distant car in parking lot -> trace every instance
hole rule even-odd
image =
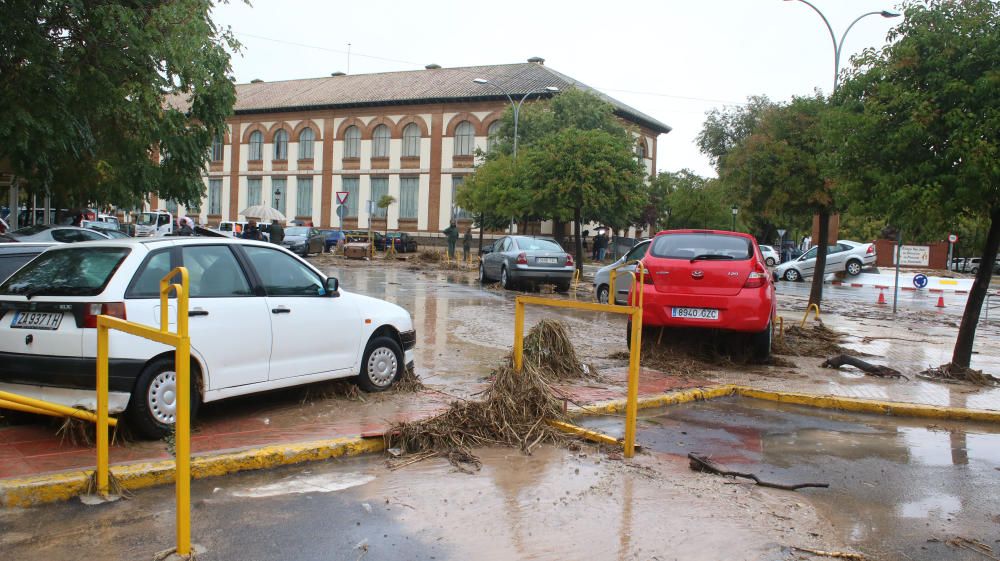
[[[764,256],[765,264],[770,267],[777,265],[781,260],[779,255],[777,251],[771,246],[767,245],[760,245],[759,247],[763,256]]]
[[[51,242],[70,243],[88,241],[106,240],[112,237],[104,230],[98,230],[69,226],[39,225],[22,228],[0,235],[0,241],[29,242]]]
[[[862,243],[845,240],[841,240],[832,245],[828,246],[827,261],[825,269],[827,273],[833,273],[845,271],[852,276],[860,274],[865,267],[874,266],[877,256],[874,243]],[[819,247],[813,247],[797,258],[777,266],[773,271],[773,279],[778,280],[798,281],[812,276]]]
[[[479,278],[484,283],[496,278],[505,289],[513,289],[521,284],[530,283],[534,284],[545,283],[555,284],[558,292],[568,292],[573,277],[574,263],[572,255],[568,253],[553,239],[545,237],[521,236],[504,236],[496,241],[492,246],[484,247],[480,263]]]
[[[410,252],[416,252],[418,247],[416,240],[409,234],[405,232],[388,232],[388,240],[392,241],[387,243],[386,235],[381,233],[376,232],[374,241],[375,249],[381,251],[385,251],[390,242],[397,252],[403,253]]]
[[[302,226],[295,226],[284,229],[284,238],[281,244],[291,251],[305,257],[312,253],[321,253],[325,251],[326,247],[326,235],[322,233],[317,228]]]
[[[265,242],[223,238],[161,237],[55,245],[27,264],[0,285],[0,389],[73,406],[92,403],[95,388],[96,318],[102,313],[159,328],[160,309],[159,282],[173,267],[185,266],[190,274],[189,331],[191,339],[192,417],[200,403],[323,380],[352,377],[366,392],[389,389],[412,361],[416,337],[410,313],[394,304],[341,290],[336,278],[327,276],[287,250]],[[172,347],[113,331],[110,337],[110,405],[113,413],[125,410],[131,429],[146,437],[158,438],[168,433],[176,414],[176,387]]]
[[[611,264],[600,269],[595,274],[593,282],[594,286],[595,300],[600,303],[608,303],[610,294],[610,278],[612,269],[630,261],[640,260],[645,257],[650,245],[651,239],[639,242],[621,258]],[[626,304],[628,300],[628,295],[632,287],[632,277],[628,273],[636,273],[636,265],[631,265],[617,268],[615,284],[616,295],[615,304]]]
[[[28,242],[26,243],[14,243],[0,244],[0,282],[4,281],[11,275],[25,264],[50,247],[58,244],[54,243],[36,243]]]

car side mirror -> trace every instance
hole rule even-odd
[[[339,297],[339,282],[337,278],[333,277],[328,277],[326,280],[326,285],[327,295],[333,297]]]

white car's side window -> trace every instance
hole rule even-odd
[[[187,246],[182,249],[183,265],[188,269],[189,275],[191,297],[196,298],[227,297],[250,296],[251,292],[249,283],[229,247],[224,245],[216,246]]]
[[[248,246],[244,250],[260,277],[268,296],[324,296],[326,292],[323,282],[313,271],[294,258],[279,250],[262,247]]]

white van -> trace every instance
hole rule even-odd
[[[135,237],[162,237],[173,233],[174,222],[171,214],[164,210],[158,210],[154,211],[142,212],[137,215],[135,230]]]

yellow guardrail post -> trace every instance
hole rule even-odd
[[[779,338],[783,340],[784,328],[784,321],[782,316],[778,316],[778,318]]]
[[[101,320],[104,316],[99,316],[97,322],[97,344],[96,385],[97,401],[96,405],[97,423],[96,428],[97,450],[97,483],[98,493],[103,497],[107,497],[109,493],[109,456],[108,425],[109,329]]]
[[[514,368],[516,372],[521,372],[523,365],[523,344],[524,322],[524,304],[521,297],[515,298],[515,315],[514,338],[513,352]]]
[[[639,368],[641,349],[642,319],[643,312],[641,305],[642,298],[640,290],[639,306],[630,305],[632,324],[631,342],[630,349],[628,387],[627,392],[625,438],[624,447],[624,457],[629,458],[634,457],[638,403]],[[644,280],[644,269],[640,269],[639,283]],[[635,274],[630,272],[633,280],[633,287],[635,287],[636,279]]]
[[[800,327],[804,327],[807,319],[809,315],[810,311],[815,310],[815,319],[818,320],[820,319],[820,310],[819,305],[814,303],[815,304],[810,304],[805,313],[801,322]]]

